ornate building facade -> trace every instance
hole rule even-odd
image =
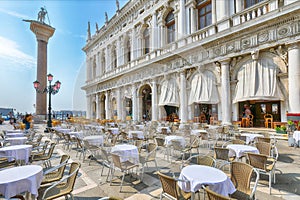
[[[300,113],[300,1],[294,0],[183,0],[129,0],[111,19],[107,19],[105,24],[92,35],[88,26],[88,37],[87,42],[83,49],[86,54],[86,84],[81,88],[87,92],[87,118],[129,120],[167,120],[175,114],[183,123],[194,120],[198,121],[202,113],[207,117],[213,116],[224,124],[230,124],[234,121],[240,121],[243,116],[244,106],[248,105],[254,117],[254,127],[264,126],[264,114],[272,114],[274,121],[283,122],[287,120],[286,113]]]

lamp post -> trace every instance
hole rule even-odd
[[[48,116],[47,127],[50,128],[52,127],[51,112],[51,95],[53,95],[57,94],[60,88],[61,84],[61,82],[60,81],[56,81],[54,85],[51,85],[52,79],[53,81],[53,75],[48,73],[47,78],[49,85],[45,87],[45,88],[41,90],[39,89],[40,83],[40,82],[36,80],[36,81],[33,82],[36,92],[41,93],[45,93],[47,92],[49,96],[48,97]]]

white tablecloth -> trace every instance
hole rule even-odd
[[[119,134],[119,128],[108,128],[108,130],[110,130],[112,134]]]
[[[158,127],[157,130],[157,132],[161,133],[163,128],[166,129],[167,129],[167,133],[171,133],[171,129],[168,127]]]
[[[144,129],[144,125],[135,125],[138,129],[139,130],[143,130]]]
[[[172,140],[176,140],[180,142],[180,144],[184,147],[186,143],[185,139],[183,138],[185,137],[173,135],[169,135],[171,136],[166,136],[165,139],[165,145],[168,146],[170,145]]]
[[[300,131],[294,131],[293,135],[293,139],[294,137],[296,144],[299,140],[300,142]]]
[[[8,142],[12,145],[20,145],[25,144],[26,140],[27,142],[27,137],[10,137],[8,138],[7,138],[4,140]]]
[[[0,157],[1,155],[8,156],[12,156],[16,158],[18,160],[24,160],[26,164],[28,163],[30,154],[31,154],[32,149],[32,145],[13,145],[15,146],[11,146],[0,148]],[[11,161],[11,159],[8,160]]]
[[[195,130],[191,130],[191,135],[193,135],[200,136],[202,132],[203,133],[207,133],[207,131],[206,130],[196,129]]]
[[[180,179],[184,180],[188,180],[188,182],[185,182],[179,181],[178,184],[180,188],[187,192],[197,192],[200,188],[201,190],[202,185],[208,185],[210,189],[216,192],[225,196],[228,196],[236,191],[236,190],[233,184],[227,175],[222,171],[216,168],[200,165],[190,165],[185,167],[181,170],[181,172],[179,178]]]
[[[6,137],[23,137],[24,135],[24,133],[22,132],[14,132],[12,133],[6,133]]]
[[[260,134],[248,133],[242,133],[241,136],[246,136],[246,144],[248,144],[252,142],[253,142],[256,137],[264,137],[264,136]]]
[[[140,139],[144,139],[144,135],[143,131],[129,131],[128,133],[128,137],[131,138],[132,138],[132,133],[136,133],[138,138]]]
[[[27,165],[25,166],[15,167],[7,169],[0,171],[0,193],[3,194],[6,199],[8,199],[18,194],[25,192],[29,192],[37,197],[38,195],[38,188],[39,188],[43,178],[43,171],[41,166],[37,165]]]
[[[72,131],[67,133],[68,134],[72,137],[83,138],[84,133],[81,131],[76,131],[78,132]]]
[[[235,155],[238,159],[239,158],[243,156],[245,152],[249,152],[258,154],[259,152],[257,148],[253,146],[244,145],[236,144],[230,144],[226,146],[229,150],[229,157],[231,157]]]
[[[19,129],[14,129],[16,130],[5,130],[5,133],[24,133],[24,131]]]
[[[125,161],[129,160],[134,163],[137,164],[139,163],[139,155],[137,147],[133,145],[123,144],[119,145],[115,145],[115,146],[111,148],[111,153],[114,153],[120,156],[120,158],[121,162],[125,162]]]
[[[98,146],[102,146],[103,144],[104,137],[101,135],[94,135],[90,136],[87,136],[83,138],[83,140],[88,141],[89,144],[92,145]]]

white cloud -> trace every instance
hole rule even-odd
[[[30,19],[30,17],[26,15],[21,14],[14,11],[7,10],[2,8],[0,8],[0,12],[13,16],[21,19]]]
[[[0,37],[0,60],[1,58],[2,62],[9,63],[13,66],[21,67],[22,68],[27,69],[31,69],[35,67],[36,65],[36,58],[33,57],[19,50],[19,47],[16,42],[1,36]]]

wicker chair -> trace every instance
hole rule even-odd
[[[259,172],[255,168],[248,164],[240,162],[232,162],[231,165],[231,180],[235,186],[237,191],[230,195],[230,197],[238,199],[251,199],[249,200],[255,199],[255,193],[259,178]],[[254,176],[253,173],[255,173],[255,181],[253,185],[253,188],[250,187],[252,177]]]
[[[190,164],[195,164],[208,166],[212,167],[216,167],[216,161],[213,157],[206,155],[201,155],[197,154],[199,155],[194,155],[190,157],[185,161],[184,161],[180,167],[181,169],[185,166],[189,165]]]
[[[91,155],[89,157],[89,166],[90,164],[90,163],[93,157],[95,158],[98,154],[99,156],[99,153],[101,149],[100,147],[94,145],[90,145],[88,141],[84,140],[83,141],[85,151],[88,151]]]
[[[155,164],[156,169],[158,170],[156,159],[156,155],[157,145],[154,143],[149,143],[147,147],[147,154],[144,156],[140,154],[139,159],[140,164],[141,162],[142,167],[142,171],[141,180],[143,180],[144,170],[146,164],[148,168],[148,163],[150,162],[154,162]]]
[[[164,153],[164,159],[166,154],[167,155],[167,159],[169,160],[168,156],[170,155],[168,154],[167,153],[166,147],[164,143],[165,142],[164,138],[156,137],[154,138],[158,148],[160,148]]]
[[[60,180],[63,176],[66,165],[70,157],[69,155],[62,155],[61,157],[60,164],[52,168],[51,168],[44,172],[44,176],[41,185],[47,184],[56,181]]]
[[[230,140],[226,142],[222,145],[222,148],[224,148],[229,144],[238,144],[245,145],[245,141],[240,139],[232,139],[234,140]]]
[[[216,167],[221,168],[227,164],[231,162],[236,158],[234,157],[229,157],[229,149],[226,148],[216,147],[214,149],[214,159],[216,159],[217,165],[216,163]]]
[[[257,142],[262,142],[271,143],[271,138],[259,137],[257,137],[255,138]]]
[[[5,156],[1,155],[0,158],[0,170],[4,168],[6,168],[18,166],[18,164],[16,158],[12,156]]]
[[[129,161],[121,162],[120,157],[119,155],[115,154],[111,154],[114,166],[114,169],[112,170],[110,184],[112,184],[112,177],[113,179],[115,169],[118,168],[123,174],[121,183],[120,188],[120,192],[121,192],[125,176],[125,174],[129,172],[129,170],[134,169],[132,168],[137,168],[138,170],[139,165],[137,164],[135,164]]]
[[[258,149],[260,154],[265,154],[263,155],[271,156],[272,145],[270,143],[264,142],[257,142],[255,145],[257,149]]]
[[[217,193],[209,189],[207,188],[209,187],[203,187],[207,195],[209,200],[234,200],[233,198],[227,197]]]
[[[49,148],[48,151],[49,152],[46,152],[43,154],[32,155],[31,160],[34,161],[44,161],[44,165],[47,167],[51,167],[51,163],[50,160],[54,151],[54,149],[56,145],[56,143],[51,143]]]
[[[259,171],[259,173],[268,175],[269,177],[269,194],[271,194],[271,190],[272,174],[273,176],[274,183],[276,182],[275,175],[275,167],[276,159],[271,158],[270,160],[269,157],[269,156],[262,154],[258,154],[248,153],[247,156],[248,156],[249,164],[254,167]]]
[[[157,172],[158,176],[159,176],[162,187],[162,191],[163,190],[160,196],[160,199],[162,199],[162,197],[166,197],[166,198],[174,200],[174,199],[178,200],[179,199],[191,199],[191,192],[187,193],[180,189],[177,183],[179,181],[183,181],[178,179],[177,179],[161,173],[162,172]]]
[[[191,147],[189,146],[182,146],[181,142],[177,140],[171,140],[171,144],[170,146],[172,149],[174,154],[174,151],[178,151],[180,153],[182,162],[183,162],[186,153],[189,153],[189,156],[191,156]]]
[[[65,196],[66,199],[69,194],[73,200],[74,199],[72,193],[75,183],[80,166],[80,163],[76,162],[72,162],[69,170],[69,174],[58,182],[56,182],[45,190],[42,196],[42,199],[45,200],[50,200],[55,199],[62,196]]]
[[[107,181],[109,176],[113,169],[113,164],[111,160],[110,154],[103,148],[101,148],[101,155],[103,159],[102,158],[102,162],[101,165],[102,163],[101,177],[103,174],[104,168],[107,167],[109,169],[106,180]]]

